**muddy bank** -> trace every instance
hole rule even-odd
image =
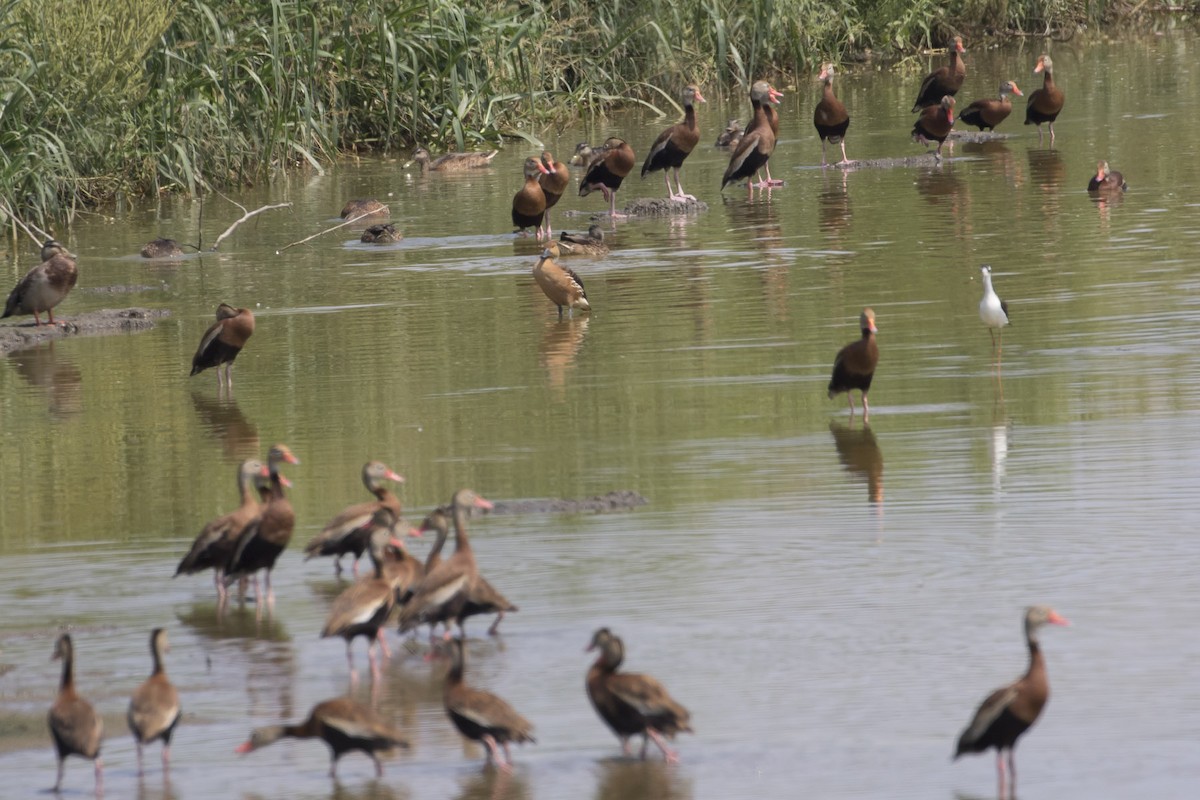
[[[32,318],[19,318],[15,324],[0,324],[0,354],[20,349],[33,347],[46,342],[78,335],[96,335],[142,331],[152,329],[158,320],[169,316],[170,312],[164,309],[127,308],[123,309],[106,309],[58,318],[54,325],[44,324],[36,327]]]
[[[536,499],[505,501],[497,501],[491,513],[496,514],[578,513],[604,513],[631,509],[649,503],[644,496],[634,490],[621,490],[587,498],[571,500],[567,499]]]

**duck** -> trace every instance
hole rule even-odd
[[[609,246],[604,242],[604,235],[600,226],[596,224],[591,224],[586,234],[574,234],[563,231],[560,235],[558,244],[560,251],[555,257],[559,255],[581,255],[600,256],[608,254],[610,250]]]
[[[544,293],[557,307],[559,317],[562,317],[564,307],[568,308],[570,315],[577,307],[582,311],[590,311],[590,306],[582,280],[574,270],[560,265],[554,260],[554,250],[545,247],[533,268],[532,273],[535,280]]]
[[[402,485],[405,479],[381,461],[374,460],[366,463],[361,470],[361,480],[368,492],[375,496],[375,500],[348,506],[336,515],[304,548],[305,560],[320,556],[334,556],[335,575],[340,576],[342,569],[339,559],[346,554],[352,554],[354,558],[352,573],[358,577],[358,561],[368,548],[373,532],[381,528],[391,530],[401,517],[402,507],[396,495],[385,484],[386,480]]]
[[[698,143],[700,134],[694,104],[707,102],[696,85],[689,85],[682,90],[681,99],[685,109],[684,119],[662,131],[652,144],[641,171],[641,178],[652,172],[663,170],[670,200],[694,201],[695,197],[684,192],[679,177],[679,171],[683,163]],[[672,187],[667,169],[673,169],[677,189]]]
[[[954,110],[955,100],[952,96],[947,95],[942,98],[940,105],[928,106],[922,110],[915,123],[912,130],[912,136],[916,142],[926,145],[935,140],[938,144],[934,159],[940,162],[942,146],[949,134],[954,122]]]
[[[1127,190],[1127,185],[1121,173],[1110,169],[1107,161],[1099,161],[1097,165],[1097,173],[1089,182],[1087,189],[1089,193],[1114,192],[1122,192]]]
[[[147,243],[141,248],[140,253],[141,257],[148,259],[166,258],[183,256],[184,252],[181,246],[176,240],[168,238],[158,238]]]
[[[632,171],[636,158],[633,149],[627,142],[618,137],[609,137],[602,148],[595,151],[591,160],[588,164],[579,191],[579,197],[585,197],[595,190],[600,190],[609,204],[609,216],[614,219],[626,215],[617,213],[615,206],[615,197],[624,179]]]
[[[863,422],[868,421],[869,409],[867,398],[879,357],[879,353],[875,335],[877,331],[874,311],[870,308],[864,308],[860,315],[859,321],[862,337],[840,349],[836,357],[827,390],[830,400],[843,391],[847,393],[852,418],[855,411],[852,395],[852,390],[859,390],[862,398],[863,412]]]
[[[552,234],[552,228],[550,222],[550,209],[554,207],[560,199],[569,184],[570,173],[567,165],[555,159],[551,152],[543,150],[540,159],[546,171],[538,177],[546,202],[546,211],[543,222],[544,230],[540,232],[543,239],[549,239]]]
[[[508,773],[512,771],[510,743],[535,743],[532,724],[513,709],[511,705],[493,693],[468,686],[464,680],[465,661],[464,644],[460,638],[450,641],[451,664],[443,690],[444,708],[452,723],[465,738],[483,743],[488,749],[487,763],[493,763],[501,772]],[[504,755],[499,752],[503,747]]]
[[[151,676],[136,688],[132,695],[127,715],[127,721],[136,745],[139,777],[144,774],[143,761],[143,747],[157,740],[161,740],[163,744],[161,759],[164,773],[169,769],[170,755],[170,743],[173,732],[181,717],[181,709],[178,691],[168,678],[165,670],[163,655],[170,650],[166,628],[155,628],[150,634],[150,647],[153,663]]]
[[[34,314],[36,327],[41,327],[40,312],[48,313],[48,324],[55,325],[53,308],[63,301],[76,284],[78,277],[76,258],[57,240],[48,239],[41,248],[42,262],[28,271],[9,294],[1,319],[16,315]]]
[[[776,107],[784,95],[771,87],[772,97],[771,101],[763,105],[764,115],[774,137],[778,141],[780,118]],[[778,180],[771,178],[769,161],[762,166],[766,176],[761,186],[778,186],[783,184],[783,180]],[[749,130],[749,125],[743,135]]]
[[[1063,108],[1065,101],[1065,94],[1056,86],[1052,75],[1053,63],[1050,56],[1043,54],[1038,59],[1034,73],[1044,73],[1043,86],[1029,94],[1027,101],[1025,124],[1036,124],[1039,135],[1039,146],[1043,141],[1042,123],[1048,123],[1051,146],[1055,140],[1053,124]]]
[[[527,236],[525,228],[536,228],[540,232],[546,209],[546,197],[539,181],[541,175],[549,172],[539,158],[530,157],[525,160],[523,170],[525,180],[523,186],[513,197],[511,219],[521,236]]]
[[[368,641],[368,659],[373,679],[378,680],[382,675],[375,652],[376,642],[382,647],[385,657],[391,657],[381,632],[396,603],[396,587],[391,579],[396,573],[384,574],[385,551],[386,546],[403,549],[403,544],[392,535],[390,528],[376,528],[370,533],[369,548],[370,557],[374,565],[374,573],[356,581],[340,593],[331,606],[321,633],[321,638],[340,637],[344,639],[352,684],[357,681],[352,645],[355,638],[365,636]]]
[[[918,92],[917,99],[911,111],[916,113],[927,107],[939,105],[944,96],[955,96],[962,87],[966,72],[965,62],[960,58],[965,52],[961,36],[956,36],[949,48],[950,54],[949,64],[938,68],[925,77]]]
[[[740,120],[736,118],[730,118],[727,122],[725,129],[720,133],[714,145],[719,148],[729,148],[736,147],[743,134],[742,127]]]
[[[1038,639],[1038,631],[1047,624],[1066,626],[1070,623],[1049,606],[1040,605],[1027,608],[1024,615],[1024,628],[1029,657],[1029,663],[1025,674],[1014,682],[992,692],[981,704],[968,725],[959,737],[954,756],[955,761],[964,754],[984,752],[990,748],[996,748],[1000,798],[1006,797],[1004,755],[1007,750],[1009,771],[1011,775],[1011,796],[1016,797],[1015,747],[1017,740],[1037,721],[1049,698],[1049,686],[1045,662]]]
[[[395,243],[403,240],[403,234],[397,230],[394,224],[388,223],[383,224],[374,224],[365,229],[360,238],[361,243],[385,244]]]
[[[103,721],[90,702],[77,694],[74,682],[73,642],[69,633],[62,633],[57,640],[52,659],[63,661],[59,691],[49,713],[48,722],[57,753],[57,777],[53,792],[58,793],[61,789],[67,755],[77,755],[94,762],[95,791],[98,797],[103,791],[103,765],[100,753],[103,736]]]
[[[399,616],[399,632],[404,633],[425,624],[448,621],[457,615],[478,577],[478,569],[467,531],[466,516],[473,509],[491,510],[493,504],[469,489],[460,489],[455,494],[450,505],[451,513],[455,523],[456,547],[455,552],[426,573],[402,607]]]
[[[970,104],[960,113],[958,119],[965,124],[976,126],[980,131],[993,130],[1011,114],[1012,104],[1009,99],[1010,95],[1025,96],[1012,80],[1001,83],[998,90],[999,98],[995,99],[988,98],[974,101]]]
[[[767,81],[758,81],[751,88],[751,98],[754,109],[754,115],[740,142],[731,155],[730,162],[722,181],[722,190],[731,182],[744,178],[751,179],[766,163],[775,149],[776,137],[772,130],[766,109],[783,95],[776,92]],[[755,185],[751,180],[748,184],[748,192],[752,192]],[[759,188],[765,185],[760,183]]]
[[[589,142],[580,142],[576,146],[572,156],[569,162],[571,166],[587,166],[598,151],[604,151],[604,145],[600,145],[593,147]]]
[[[192,574],[207,569],[213,570],[219,605],[223,605],[228,597],[223,578],[224,569],[230,558],[242,531],[260,513],[261,507],[258,497],[258,490],[268,487],[269,471],[259,459],[247,459],[238,466],[237,483],[242,503],[238,508],[207,523],[195,539],[189,551],[180,561],[173,577]]]
[[[321,702],[314,706],[305,721],[297,725],[276,725],[254,729],[247,741],[235,748],[235,752],[243,755],[271,744],[283,738],[309,739],[320,738],[331,750],[330,778],[336,778],[337,762],[346,753],[356,751],[366,754],[374,764],[376,777],[383,777],[383,767],[379,755],[398,749],[408,749],[410,744],[406,736],[385,722],[376,712],[348,697],[339,697]]]
[[[216,309],[216,322],[206,330],[193,358],[190,376],[193,376],[211,367],[217,367],[218,385],[232,389],[231,367],[233,363],[255,330],[255,319],[252,311],[247,308],[237,308],[222,302]],[[224,365],[224,378],[222,378],[222,365]]]
[[[227,586],[241,577],[254,578],[256,600],[261,610],[263,595],[258,592],[258,570],[266,570],[266,606],[274,606],[274,596],[271,584],[271,572],[279,556],[289,543],[294,529],[295,519],[293,507],[284,494],[285,480],[278,470],[282,463],[297,465],[301,463],[286,445],[276,444],[270,450],[268,456],[268,468],[270,480],[269,496],[259,515],[247,525],[241,534],[226,566],[224,580]]]
[[[993,351],[1002,352],[1002,345],[1003,327],[1009,324],[1009,313],[1008,304],[997,295],[993,288],[990,265],[984,264],[981,269],[984,293],[979,305],[980,318],[988,328],[992,338]],[[999,347],[996,340],[996,330],[1000,331]]]
[[[377,217],[387,217],[391,215],[390,207],[373,198],[355,199],[347,202],[339,214],[342,219],[356,219],[370,216]]]
[[[624,645],[621,639],[605,627],[596,630],[586,651],[599,651],[598,657],[587,672],[586,687],[588,697],[601,718],[620,739],[624,755],[630,755],[629,738],[639,734],[644,738],[640,757],[645,759],[648,742],[652,740],[659,747],[667,763],[678,763],[678,753],[668,746],[665,739],[673,739],[679,732],[692,732],[689,711],[672,698],[663,685],[650,675],[618,672],[624,658]]]
[[[826,149],[826,141],[840,145],[843,159],[838,163],[843,165],[850,163],[845,153],[845,135],[850,123],[850,118],[846,107],[835,95],[832,87],[835,70],[833,63],[825,63],[816,79],[822,83],[822,98],[814,107],[814,125],[822,142],[822,166],[827,166]]]
[[[402,166],[406,168],[415,162],[423,173],[434,171],[452,172],[489,167],[499,151],[493,150],[486,152],[453,152],[445,154],[433,160],[430,153],[425,147],[418,147],[413,153],[411,159]]]

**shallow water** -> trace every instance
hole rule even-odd
[[[392,159],[348,164],[324,176],[294,176],[238,197],[244,205],[295,203],[243,225],[218,253],[150,263],[135,255],[155,235],[210,242],[241,212],[217,198],[201,209],[183,199],[83,220],[67,243],[80,257],[81,283],[60,314],[131,303],[172,309],[174,317],[147,334],[63,341],[0,358],[0,596],[7,611],[0,638],[0,760],[8,797],[29,796],[53,783],[54,759],[44,723],[58,675],[49,658],[60,625],[75,630],[79,688],[106,715],[107,796],[158,798],[724,798],[811,797],[994,797],[993,759],[948,760],[959,732],[985,693],[1022,672],[1021,608],[1049,602],[1075,624],[1043,634],[1054,698],[1019,750],[1021,798],[1192,797],[1200,773],[1196,545],[1200,391],[1195,347],[1200,231],[1196,37],[1176,32],[1127,41],[1054,44],[1056,79],[1068,94],[1055,148],[1039,147],[1019,100],[999,142],[960,146],[941,166],[824,172],[810,122],[816,86],[788,87],[773,173],[787,185],[748,203],[742,188],[716,193],[729,154],[707,146],[741,106],[702,108],[703,142],[684,167],[684,186],[711,206],[696,217],[618,222],[607,259],[576,259],[595,312],[560,321],[529,275],[537,247],[509,235],[508,206],[528,147],[509,145],[487,171],[422,178]],[[302,561],[299,549],[340,507],[364,499],[358,469],[373,457],[408,476],[400,494],[414,519],[465,485],[496,501],[639,490],[651,503],[626,514],[485,516],[472,527],[481,570],[521,607],[492,639],[470,622],[469,682],[500,693],[537,725],[538,745],[516,749],[517,773],[505,780],[481,773],[482,751],[464,745],[441,711],[441,672],[415,653],[391,661],[376,702],[415,742],[376,782],[362,756],[347,756],[333,785],[321,743],[287,741],[240,759],[231,753],[253,726],[301,718],[314,703],[347,690],[344,646],[316,638],[336,586],[328,560]],[[203,522],[233,507],[236,463],[284,440],[303,462],[289,469],[298,521],[294,544],[278,564],[274,616],[258,622],[252,608],[218,619],[207,577],[168,579]],[[680,737],[681,766],[624,761],[582,692],[590,633],[605,624],[625,638],[629,669],[657,675],[692,712],[696,735]],[[912,156],[909,107],[923,67],[845,75],[835,85],[852,112],[851,158]],[[152,749],[140,784],[123,718],[129,692],[148,673],[147,632],[170,628],[169,672],[185,701],[168,785]],[[860,307],[875,307],[882,355],[868,427],[823,394],[833,353],[854,337]],[[234,398],[219,397],[211,372],[188,379],[189,359],[218,301],[254,306],[259,328],[236,364]],[[407,238],[397,246],[366,247],[342,231],[275,255],[280,247],[331,225],[348,197],[386,198]],[[1010,77],[1032,92],[1035,48],[970,52],[962,105]],[[578,141],[622,133],[642,152],[666,121],[633,114],[542,137],[564,159]],[[1013,312],[998,369],[976,310],[984,261]],[[1125,173],[1131,191],[1102,205],[1083,190],[1098,158]],[[579,230],[603,201],[567,194],[553,225]],[[67,795],[91,794],[89,765],[68,762]],[[623,196],[657,196],[662,179],[631,177]],[[4,275],[10,283],[33,263],[26,252]]]

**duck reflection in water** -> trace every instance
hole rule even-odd
[[[595,800],[691,800],[694,794],[691,782],[665,762],[657,760],[642,761],[623,758],[613,758],[599,762],[600,778],[595,795]]]
[[[533,797],[527,780],[520,775],[497,770],[490,770],[471,776],[463,782],[461,791],[455,796],[455,800],[528,800]]]
[[[845,471],[855,476],[865,478],[867,485],[869,502],[882,505],[884,496],[883,477],[883,457],[875,436],[870,426],[864,423],[858,430],[853,427],[853,419],[848,427],[833,419],[829,426],[840,461]]]
[[[76,363],[69,358],[56,353],[53,341],[46,345],[29,349],[17,350],[9,355],[10,360],[16,368],[17,373],[31,385],[45,392],[51,415],[61,419],[80,413],[83,409],[81,386],[82,374]]]
[[[205,396],[194,390],[191,394],[193,406],[206,434],[220,443],[225,457],[235,461],[255,457],[262,449],[257,426],[247,418],[231,395],[216,398]]]
[[[547,318],[539,345],[539,362],[546,369],[549,387],[558,399],[562,399],[568,376],[575,366],[576,359],[584,341],[590,320],[590,316],[555,318]]]
[[[823,175],[823,187],[818,196],[818,228],[831,239],[836,242],[840,242],[843,234],[848,226],[851,218],[851,211],[848,190],[849,171],[839,170],[832,174],[827,170]]]

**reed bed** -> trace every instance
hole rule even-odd
[[[529,137],[533,127],[633,102],[674,104],[672,88],[689,79],[742,90],[759,75],[784,76],[807,71],[823,60],[909,52],[979,28],[1066,28],[1105,14],[1105,0],[958,0],[946,6],[927,0],[560,0],[520,3],[503,0],[225,0],[0,0],[0,202],[40,223],[116,196],[230,187],[258,182],[290,167],[322,168],[343,153],[407,148],[418,142],[463,149],[509,137]]]

